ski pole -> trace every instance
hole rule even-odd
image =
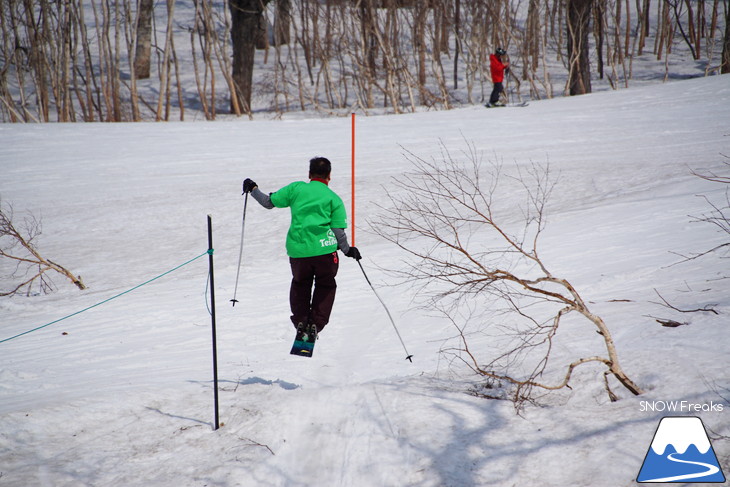
[[[412,359],[413,355],[409,353],[401,336],[395,323],[389,310],[380,296],[375,289],[368,277],[362,265],[358,259],[357,262],[367,282],[380,302],[383,306],[393,326],[407,356],[406,359],[412,363]]]
[[[244,240],[245,222],[248,194],[247,192],[244,192],[245,195],[243,212],[241,236],[239,256],[237,271],[234,293],[233,299],[229,300],[232,302],[232,306],[235,307],[235,305],[238,301],[236,298],[239,280],[243,249]]]
[[[506,69],[505,67],[504,76],[505,89],[503,92],[507,101],[505,102],[508,104],[512,101],[512,87],[510,82],[510,78],[514,77],[512,70],[513,66],[508,55],[505,60],[509,65]]]

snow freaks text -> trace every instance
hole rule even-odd
[[[716,403],[711,401],[710,403],[693,403],[685,400],[677,401],[650,401],[642,400],[639,404],[639,410],[642,412],[669,412],[686,413],[709,412],[722,412],[726,406],[722,403]]]

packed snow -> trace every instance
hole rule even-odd
[[[16,223],[31,214],[43,221],[39,252],[82,277],[89,289],[81,291],[60,276],[54,277],[56,292],[0,298],[0,341],[109,299],[195,258],[181,268],[110,301],[36,331],[0,343],[0,487],[67,486],[632,486],[662,416],[701,416],[725,475],[730,473],[730,380],[729,342],[730,282],[726,254],[716,252],[683,263],[684,257],[727,243],[728,235],[695,218],[709,211],[708,200],[722,205],[727,186],[699,178],[691,172],[727,174],[730,145],[730,77],[716,76],[568,98],[534,101],[526,108],[485,109],[478,106],[440,112],[356,118],[356,246],[363,252],[363,266],[386,303],[414,360],[410,364],[386,313],[353,259],[341,258],[336,306],[311,359],[288,355],[294,335],[288,312],[289,266],[284,247],[289,211],[263,209],[251,199],[247,207],[242,267],[236,306],[231,306],[236,277],[243,210],[242,179],[252,177],[268,193],[307,176],[308,158],[320,154],[333,160],[332,188],[342,196],[351,214],[350,118],[172,123],[0,125],[0,199],[13,207]],[[548,227],[541,240],[542,257],[553,273],[573,283],[613,332],[624,370],[647,392],[637,397],[613,383],[619,401],[609,402],[599,366],[579,367],[569,389],[548,393],[518,414],[510,401],[482,399],[471,393],[485,382],[439,351],[457,332],[448,321],[419,306],[415,287],[395,286],[390,270],[402,267],[403,254],[368,228],[397,178],[410,168],[403,151],[438,160],[442,144],[456,153],[473,143],[486,160],[501,161],[507,169],[548,162],[560,181],[548,207]],[[208,298],[207,215],[213,220],[220,413],[221,428],[214,430],[211,334]],[[558,365],[589,352],[595,334],[589,325],[573,325],[552,355]],[[499,352],[488,338],[475,335],[471,346],[486,358]],[[3,290],[14,267],[0,259]],[[664,328],[655,319],[671,319],[688,325]],[[718,312],[679,312],[708,307]]]

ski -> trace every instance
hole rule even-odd
[[[520,103],[503,105],[492,105],[488,103],[484,106],[487,108],[493,108],[514,107],[525,107],[529,106],[529,103],[525,101]]]
[[[307,357],[312,357],[315,343],[316,341],[316,328],[311,324],[308,328],[300,327],[298,328],[290,354]]]

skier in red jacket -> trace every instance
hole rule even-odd
[[[490,54],[490,68],[493,85],[494,86],[489,101],[486,106],[489,107],[504,106],[504,103],[499,102],[500,94],[504,91],[503,84],[505,73],[508,71],[510,63],[501,61],[506,52],[503,48],[497,48],[494,54]]]

